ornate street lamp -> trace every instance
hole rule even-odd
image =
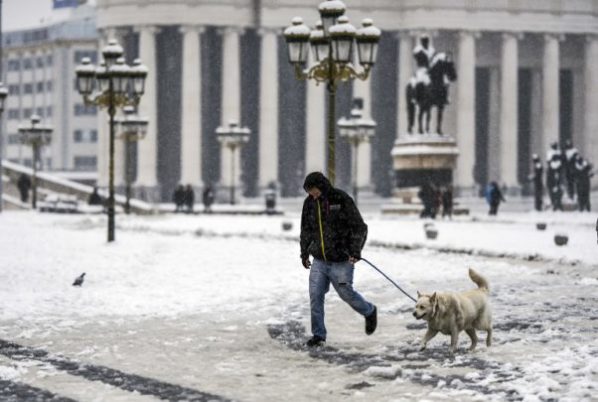
[[[41,118],[37,115],[32,115],[30,119],[30,125],[24,126],[20,126],[18,129],[22,144],[32,145],[32,163],[33,167],[32,184],[32,208],[36,210],[37,194],[37,182],[36,177],[40,154],[43,145],[49,144],[51,140],[51,136],[53,129],[49,126],[41,125]]]
[[[360,144],[369,140],[375,133],[376,123],[370,119],[364,119],[362,116],[362,109],[359,107],[355,107],[355,102],[349,119],[342,117],[338,122],[340,136],[346,139],[352,145],[353,161],[352,168],[353,194],[355,203],[357,204],[358,186],[358,182],[357,178],[358,172],[358,149]]]
[[[246,127],[239,127],[238,122],[230,121],[228,127],[218,127],[216,130],[217,138],[220,143],[231,151],[231,184],[230,204],[235,205],[235,153],[236,149],[241,147],[249,141],[251,130]]]
[[[1,81],[0,83],[0,117],[1,119],[5,106],[5,101],[8,95],[8,91]],[[2,123],[0,120],[0,177],[2,173],[2,138]],[[2,211],[3,197],[3,183],[0,178],[0,212]],[[2,1],[0,0],[0,11],[2,6]],[[0,32],[0,43],[2,38],[1,33],[1,29]],[[2,59],[0,56],[0,64],[2,63]],[[0,12],[0,18],[1,16],[1,10]],[[0,44],[0,50],[1,48],[1,42]]]
[[[312,79],[319,83],[325,83],[328,94],[327,136],[328,145],[327,173],[330,180],[334,185],[335,172],[335,96],[338,82],[356,79],[366,80],[376,60],[378,44],[382,32],[374,26],[371,19],[363,19],[361,28],[357,29],[352,25],[344,14],[346,9],[344,3],[339,0],[325,0],[319,6],[321,21],[317,23],[315,29],[311,30],[304,24],[302,18],[298,17],[293,18],[291,26],[286,29],[284,33],[288,48],[289,62],[294,65],[297,79],[304,80]],[[307,69],[303,68],[307,60],[308,44],[310,45],[314,56],[315,64]],[[356,42],[358,57],[362,70],[358,71],[353,64],[353,46]]]
[[[120,136],[119,134],[119,139],[123,140],[125,144],[125,158],[126,180],[126,194],[125,213],[130,214],[131,183],[132,181],[132,171],[131,160],[132,144],[144,138],[147,132],[148,119],[144,117],[140,117],[136,112],[134,106],[124,106],[123,111],[124,115],[120,118],[116,118],[115,121],[119,126]]]
[[[115,210],[114,187],[114,162],[115,118],[116,109],[128,106],[137,106],[144,92],[145,82],[148,72],[147,67],[141,64],[140,60],[136,59],[131,67],[126,64],[123,57],[123,48],[113,38],[102,50],[103,60],[98,67],[92,65],[89,58],[83,58],[81,64],[76,67],[77,89],[82,96],[86,105],[92,105],[107,109],[110,123],[109,162],[109,187],[108,210],[108,243],[115,240]]]

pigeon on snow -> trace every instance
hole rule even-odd
[[[81,286],[83,284],[85,273],[82,273],[81,275],[76,278],[72,285],[75,286]]]

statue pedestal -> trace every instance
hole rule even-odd
[[[394,213],[405,214],[420,213],[423,207],[418,197],[418,192],[424,183],[430,183],[437,187],[445,187],[453,184],[453,173],[459,152],[455,139],[451,136],[434,134],[403,134],[395,142],[391,154],[393,158],[393,167],[395,174],[395,188],[393,192],[394,201],[390,204],[383,206],[382,213]],[[468,210],[454,205],[453,215],[468,214]]]

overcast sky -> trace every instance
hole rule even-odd
[[[61,20],[68,10],[57,10],[53,12],[52,8],[53,0],[2,0],[2,31],[11,31],[29,28],[35,28],[44,25],[53,20]],[[89,1],[93,5],[96,1]]]

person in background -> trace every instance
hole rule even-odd
[[[195,194],[193,189],[191,185],[189,184],[185,187],[184,194],[184,203],[186,207],[186,212],[189,213],[193,213],[193,209],[195,201]]]
[[[453,207],[453,189],[451,185],[448,185],[442,192],[442,208],[443,206],[442,214],[442,218],[443,218],[447,215],[449,219],[452,219]]]
[[[20,198],[22,203],[27,203],[29,195],[29,191],[32,185],[31,181],[28,175],[27,175],[23,173],[19,177],[17,181],[17,186],[19,190],[20,194]]]
[[[497,215],[498,209],[501,202],[506,201],[503,196],[501,191],[496,181],[492,181],[487,187],[487,191],[486,198],[489,205],[490,206],[489,215]]]
[[[88,205],[103,205],[103,202],[101,196],[99,195],[97,186],[94,186],[93,191],[88,198]]]
[[[543,165],[540,158],[537,154],[532,154],[533,170],[533,174],[529,175],[529,180],[533,181],[534,193],[534,205],[536,211],[543,211],[543,190],[544,192],[543,183]]]
[[[183,185],[179,184],[176,188],[173,194],[173,201],[175,205],[175,212],[181,212],[183,209],[185,202],[185,191]]]
[[[212,212],[211,207],[214,201],[214,193],[211,186],[207,185],[204,189],[202,195],[202,201],[204,205],[204,210],[207,214],[208,213]]]

